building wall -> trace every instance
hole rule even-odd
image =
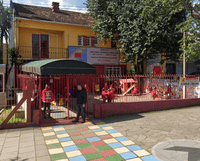
[[[7,45],[5,44],[3,44],[3,64],[7,64]]]

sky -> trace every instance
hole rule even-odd
[[[86,5],[82,4],[87,2],[85,1],[87,0],[12,0],[13,2],[18,3],[30,5],[32,5],[46,7],[52,7],[52,3],[53,1],[55,2],[59,2],[60,6],[60,10],[61,9],[67,10],[80,12],[85,13],[86,11]],[[4,5],[8,6],[10,4],[10,0],[3,0],[4,4]]]

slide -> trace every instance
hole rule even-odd
[[[123,93],[122,96],[124,96],[133,88],[134,88],[135,85],[134,84],[128,88],[128,90]]]

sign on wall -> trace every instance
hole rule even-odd
[[[90,64],[94,64],[109,65],[119,65],[119,51],[116,49],[100,48],[96,48],[78,47],[69,47],[69,58],[72,59],[80,60],[86,62]]]
[[[187,78],[181,77],[180,80],[180,85],[183,86],[198,86],[199,84],[199,79],[197,78]]]

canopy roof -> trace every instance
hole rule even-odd
[[[96,74],[96,68],[93,66],[87,63],[81,61],[69,59],[46,59],[48,60],[44,60],[34,61],[24,64],[21,66],[21,70],[25,72],[28,72],[40,75],[59,75],[64,74],[62,75],[75,74]]]

